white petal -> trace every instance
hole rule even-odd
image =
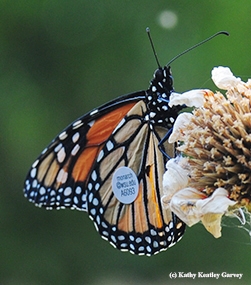
[[[229,88],[234,87],[239,84],[244,84],[244,82],[242,82],[240,78],[236,78],[228,67],[224,67],[221,66],[213,68],[212,73],[212,79],[217,87],[221,89],[226,90],[231,89]]]
[[[191,226],[199,222],[201,219],[202,214],[196,206],[196,202],[207,197],[206,195],[194,188],[185,188],[176,193],[172,198],[170,202],[170,208],[172,212],[176,215],[184,222],[189,226]]]
[[[210,213],[203,215],[201,219],[202,223],[208,232],[212,234],[215,238],[217,238],[221,237],[221,221],[223,214],[215,214]]]
[[[223,188],[219,188],[215,190],[211,196],[203,200],[199,200],[196,202],[196,206],[198,210],[202,215],[202,216],[201,220],[204,226],[207,230],[209,232],[216,238],[219,238],[221,235],[221,221],[223,214],[225,214],[230,206],[232,206],[237,203],[236,202],[229,199],[228,196],[228,191]]]
[[[198,90],[194,89],[196,90],[192,90],[182,93],[183,94],[175,93],[176,92],[171,93],[170,98],[169,106],[171,107],[175,105],[184,105],[184,104],[188,107],[199,107],[203,106],[205,100],[204,98],[205,90],[197,89]]]
[[[168,140],[169,143],[173,143],[177,141],[182,138],[183,134],[183,131],[186,127],[186,125],[190,124],[190,121],[193,116],[191,113],[183,112],[185,113],[181,113],[177,118],[173,126],[173,130]]]
[[[248,79],[248,80],[246,84],[248,88],[251,88],[251,79]]]
[[[173,195],[175,193],[181,189],[185,188],[187,186],[189,179],[189,175],[188,177],[189,171],[185,169],[184,170],[186,163],[187,165],[187,159],[185,158],[179,158],[181,159],[174,158],[176,159],[171,159],[167,162],[166,166],[167,170],[164,174],[163,177],[163,193],[171,198]]]
[[[212,195],[208,197],[203,193],[193,188],[186,188],[179,191],[171,197],[170,206],[170,210],[189,226],[191,226],[201,221],[206,229],[216,238],[221,237],[221,219],[224,214],[227,213],[229,206],[233,206],[236,202],[229,199],[228,196],[228,191],[222,188],[216,189]]]
[[[223,188],[219,188],[215,190],[211,196],[205,199],[197,201],[196,205],[200,212],[203,214],[209,213],[222,214],[226,212],[229,206],[233,206],[236,202],[229,199],[228,196],[228,191]]]

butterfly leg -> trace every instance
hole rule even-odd
[[[161,151],[161,152],[168,160],[172,158],[166,153],[166,152],[163,144],[167,141],[170,136],[172,132],[173,128],[171,128],[159,142],[158,146],[160,151]]]

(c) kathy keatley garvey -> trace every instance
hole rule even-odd
[[[183,112],[179,115],[174,125],[172,133],[169,138],[169,143],[178,143],[177,151],[178,155],[166,163],[167,170],[164,175],[163,180],[164,189],[162,199],[163,208],[168,208],[190,227],[200,221],[212,235],[217,238],[221,236],[221,219],[224,214],[238,217],[243,223],[245,220],[242,209],[244,207],[251,212],[251,78],[245,83],[240,78],[236,78],[228,67],[215,67],[212,71],[212,79],[217,87],[226,91],[225,96],[219,92],[214,93],[209,90],[192,90],[181,94],[173,93],[170,98],[170,106],[186,104],[186,106],[195,107],[192,113]]]

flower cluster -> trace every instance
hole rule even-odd
[[[251,79],[245,83],[233,75],[229,68],[222,67],[212,69],[212,79],[217,87],[226,91],[225,96],[219,92],[214,93],[209,90],[194,90],[181,94],[173,93],[170,99],[170,106],[181,104],[195,107],[193,113],[181,113],[175,122],[172,134],[169,138],[170,143],[178,143],[177,150],[179,154],[176,158],[168,161],[167,166],[167,171],[164,175],[163,183],[164,189],[164,194],[162,198],[162,203],[164,207],[168,208],[189,226],[201,221],[207,230],[216,237],[221,237],[221,219],[224,214],[242,216],[241,207],[245,207],[251,212],[251,83]]]

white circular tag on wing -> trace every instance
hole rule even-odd
[[[125,204],[129,204],[133,202],[136,198],[138,194],[139,188],[138,179],[136,175],[132,169],[128,167],[124,166],[119,168],[114,172],[112,180],[112,189],[115,196],[121,203]]]

